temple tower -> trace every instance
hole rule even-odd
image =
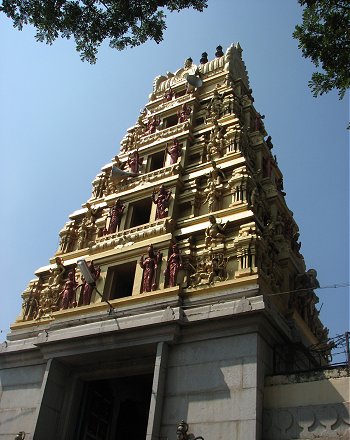
[[[256,110],[240,46],[236,43],[224,52],[218,46],[215,59],[208,61],[205,55],[198,66],[189,57],[178,71],[155,78],[149,101],[121,142],[120,151],[93,180],[91,198],[72,214],[59,233],[61,244],[49,264],[39,269],[23,294],[23,308],[0,352],[2,389],[0,439],[12,439],[21,432],[29,439],[112,440],[126,438],[134,440],[187,439],[202,436],[205,440],[230,439],[250,440],[263,438],[262,421],[265,376],[274,372],[287,372],[327,363],[327,354],[316,359],[306,348],[326,340],[327,333],[319,319],[315,305],[318,299],[313,289],[318,287],[315,269],[307,270],[300,249],[298,227],[285,201],[282,175],[272,151],[273,144],[264,127],[263,116]],[[89,284],[77,263],[86,260],[92,279]]]

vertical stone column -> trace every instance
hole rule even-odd
[[[146,440],[158,440],[161,420],[163,400],[165,382],[168,352],[168,348],[166,342],[159,342],[158,344],[153,379],[152,390],[150,406]]]

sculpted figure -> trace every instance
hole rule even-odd
[[[146,258],[142,256],[139,263],[143,271],[142,281],[141,288],[141,293],[145,292],[149,292],[153,290],[156,290],[157,286],[156,280],[157,270],[159,264],[161,260],[161,255],[159,251],[155,255],[154,250],[152,244],[148,248],[148,254]]]
[[[131,129],[124,137],[121,142],[120,145],[120,151],[123,153],[132,150],[135,146],[135,144],[137,140],[137,136],[136,131],[135,129]]]
[[[211,162],[212,166],[212,170],[210,172],[208,176],[210,180],[211,180],[217,185],[221,185],[223,180],[227,179],[224,173],[221,169],[221,168],[216,165],[216,161],[212,160]]]
[[[169,87],[169,89],[165,92],[164,96],[164,100],[166,101],[170,101],[175,97],[175,93],[171,87]]]
[[[52,285],[58,286],[62,284],[63,284],[64,279],[63,277],[65,270],[62,259],[59,257],[55,257],[56,267],[50,270],[49,284]]]
[[[223,98],[221,94],[219,93],[217,89],[214,89],[213,94],[213,96],[208,106],[207,111],[207,117],[214,118],[219,118],[223,112]]]
[[[66,309],[74,307],[77,305],[75,299],[75,285],[74,272],[72,271],[68,273],[68,279],[65,284],[64,288],[62,291],[59,296],[59,305],[61,309]]]
[[[173,287],[177,285],[177,276],[179,271],[182,267],[182,258],[177,244],[173,244],[172,248],[172,252],[167,261],[167,265],[164,274],[168,279],[168,285],[169,287]]]
[[[178,111],[178,123],[181,123],[186,122],[189,118],[191,114],[192,110],[185,102],[182,106],[181,110]]]
[[[107,186],[108,179],[107,172],[105,171],[93,181],[93,197],[98,198],[102,197],[105,190]]]
[[[155,116],[153,116],[148,122],[147,126],[147,130],[145,134],[150,134],[155,133],[157,128],[160,124],[160,119]]]
[[[110,217],[110,221],[108,229],[108,234],[111,234],[116,232],[117,228],[119,228],[121,220],[123,214],[125,209],[125,205],[122,203],[120,199],[117,199],[116,203],[114,205],[110,210],[109,217]]]
[[[309,269],[308,271],[303,274],[297,274],[295,280],[295,289],[298,290],[304,290],[311,289],[309,290],[315,289],[320,287],[320,285],[317,279],[317,271],[314,269]]]
[[[130,153],[128,157],[128,162],[127,160],[130,169],[132,173],[138,174],[140,170],[140,166],[142,165],[142,160],[139,155],[137,148],[133,153]]]
[[[227,227],[228,222],[224,223],[226,224],[219,223],[218,224],[214,215],[210,215],[209,218],[210,225],[206,228],[205,233],[205,247],[208,247],[212,244],[217,243],[223,243],[223,242],[225,238],[224,232],[226,227]]]
[[[224,136],[224,128],[219,125],[216,119],[214,121],[214,126],[212,130],[211,131],[208,144],[207,159],[208,161],[217,156],[221,157],[223,155],[226,144]]]
[[[68,225],[65,229],[60,232],[60,243],[59,248],[60,252],[64,253],[70,251],[75,238],[75,234],[74,230],[73,225]]]
[[[169,154],[170,158],[170,164],[172,165],[176,163],[177,163],[178,159],[182,152],[181,147],[177,138],[176,137],[173,141],[173,143],[170,147],[170,149],[169,150],[167,145],[166,148],[166,153]]]
[[[26,320],[35,319],[37,315],[39,306],[40,295],[42,288],[40,281],[39,282],[34,284],[32,288],[28,299],[24,303],[22,307],[23,307],[23,320]]]
[[[171,191],[166,190],[164,186],[162,184],[159,189],[158,195],[156,197],[156,192],[154,189],[152,195],[152,200],[156,205],[156,214],[155,218],[156,220],[160,219],[165,218],[168,216],[168,210],[169,200],[171,195]]]
[[[188,424],[183,420],[182,420],[177,428],[176,433],[176,440],[187,440],[188,438],[187,432],[188,430]]]
[[[193,61],[191,57],[190,57],[186,59],[184,63],[184,69],[186,70],[191,69],[192,65],[193,65]]]
[[[222,188],[217,187],[214,181],[212,180],[208,180],[207,186],[204,191],[207,194],[205,199],[203,203],[208,203],[208,212],[211,212],[210,213],[219,209],[219,204],[221,199],[222,193]]]
[[[44,317],[48,317],[52,315],[52,312],[57,311],[58,309],[57,303],[58,299],[57,294],[49,287],[51,286],[46,286],[42,291],[40,296],[38,312],[36,316],[35,317],[36,321]]]
[[[82,282],[81,289],[79,297],[78,306],[85,305],[89,305],[91,301],[91,298],[94,287],[87,283],[83,276],[82,278]],[[89,269],[92,276],[95,282],[97,281],[100,276],[101,271],[100,267],[95,267],[93,262],[92,260],[89,264]]]
[[[185,59],[183,76],[186,79],[188,75],[200,77],[200,73],[198,68],[193,62],[192,58]],[[186,92],[188,94],[192,94],[195,90],[197,88],[189,83],[188,82]]]
[[[255,127],[254,127],[256,131],[261,131],[265,130],[263,120],[265,117],[265,115],[262,115],[259,113],[256,114],[255,123]]]
[[[203,255],[197,259],[197,266],[195,269],[190,263],[190,267],[195,271],[190,277],[190,285],[194,287],[205,284],[212,284],[218,281],[223,281],[228,279],[228,274],[226,269],[228,258],[224,257],[224,253],[214,254],[211,249],[207,255]]]
[[[99,216],[101,213],[101,207],[95,208],[88,202],[87,201],[86,206],[87,210],[85,215],[86,219],[86,224],[88,227],[93,226],[96,220]]]
[[[268,136],[266,140],[265,139],[266,144],[270,150],[273,148],[272,137],[270,136]]]
[[[83,218],[81,225],[79,227],[77,234],[78,238],[77,245],[77,249],[81,249],[85,247],[86,241],[88,237],[87,221],[86,218]]]

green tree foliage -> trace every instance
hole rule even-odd
[[[349,0],[298,0],[301,5],[305,7],[303,14],[303,21],[301,25],[297,25],[293,37],[299,40],[299,47],[302,51],[304,57],[310,58],[315,65],[322,68],[322,72],[317,72],[313,73],[309,85],[315,97],[331,91],[333,89],[337,89],[339,93],[339,99],[343,98],[350,84],[350,4]]]
[[[207,7],[207,0],[106,0],[102,1],[86,0],[79,1],[69,0],[3,0],[0,10],[13,20],[14,26],[21,30],[25,24],[32,24],[36,29],[36,40],[50,44],[59,37],[75,39],[77,51],[81,53],[81,59],[95,64],[99,46],[105,40],[109,41],[110,46],[119,50],[129,47],[133,47],[152,39],[158,43],[163,40],[163,33],[166,28],[165,19],[165,9],[172,12],[192,7],[196,10],[201,11]]]

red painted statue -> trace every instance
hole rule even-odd
[[[169,150],[167,146],[166,149],[166,153],[170,155],[170,163],[171,165],[177,163],[178,159],[181,154],[181,147],[177,138],[176,137],[173,141],[173,145],[170,146],[170,148]]]
[[[76,307],[75,292],[75,285],[74,272],[72,271],[68,273],[68,279],[65,284],[63,291],[60,293],[59,298],[59,305],[60,309],[66,309],[74,307]]]
[[[169,87],[169,89],[165,92],[164,96],[164,100],[167,101],[171,101],[175,95],[175,93],[171,87]]]
[[[192,110],[185,102],[182,106],[181,110],[178,111],[178,123],[182,123],[187,121],[189,118],[191,114]]]
[[[78,305],[80,306],[83,305],[89,305],[91,301],[92,291],[93,293],[94,287],[93,286],[88,284],[84,278],[83,276],[82,278],[82,282]],[[100,276],[101,271],[100,267],[95,267],[93,261],[89,264],[89,269],[92,276],[95,281],[96,282]]]
[[[177,276],[179,271],[182,267],[182,258],[177,244],[173,244],[172,248],[172,252],[167,261],[167,266],[164,272],[164,274],[167,278],[168,279],[168,283],[167,283],[169,287],[173,287],[177,285]]]
[[[139,263],[143,271],[141,290],[141,293],[145,292],[149,292],[153,290],[156,290],[157,286],[157,280],[156,282],[157,274],[157,269],[159,264],[161,260],[161,255],[159,251],[155,255],[154,250],[152,244],[148,248],[148,254],[146,258],[142,256]]]
[[[135,152],[129,154],[127,162],[128,162],[128,165],[132,173],[138,174],[140,169],[141,163],[142,165],[142,160],[139,155],[138,150],[133,151]]]
[[[153,191],[152,196],[152,200],[156,205],[156,214],[155,218],[156,220],[160,219],[165,218],[168,216],[168,210],[169,200],[171,195],[171,191],[166,190],[164,186],[162,185],[161,184],[157,197],[155,190]]]
[[[115,233],[117,229],[120,225],[121,219],[125,209],[125,205],[118,198],[115,204],[110,210],[109,217],[110,215],[110,223],[108,229],[108,234],[110,234]]]
[[[146,134],[150,134],[155,133],[155,132],[157,128],[160,124],[160,119],[155,116],[153,116],[149,121],[147,125],[147,129]]]

